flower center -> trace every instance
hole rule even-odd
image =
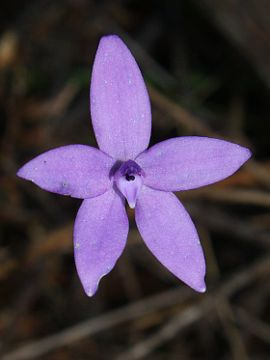
[[[115,184],[117,188],[123,195],[126,199],[128,203],[130,208],[135,208],[137,198],[140,190],[143,183],[143,172],[139,165],[135,162],[131,160],[122,163],[113,175]]]
[[[135,176],[133,175],[128,175],[128,173],[125,177],[127,181],[134,181],[135,180]]]

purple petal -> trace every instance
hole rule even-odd
[[[97,149],[84,145],[70,145],[57,148],[44,153],[35,158],[27,163],[16,173],[20,177],[33,182],[40,187],[45,190],[64,195],[69,195],[76,198],[86,198],[96,196],[101,194],[108,190],[111,186],[111,182],[109,178],[109,173],[115,161],[104,153]]]
[[[205,273],[205,262],[203,253],[197,233],[193,223],[187,212],[174,194],[155,190],[145,187],[141,191],[135,210],[136,222],[143,239],[150,250],[161,263],[176,276],[196,291],[203,292],[206,290],[204,279]]]
[[[117,159],[122,160],[134,159],[139,153],[146,149],[149,143],[151,128],[151,112],[149,98],[141,73],[135,60],[129,50],[119,37],[113,35],[102,37],[97,51],[93,68],[90,93],[90,100],[92,120],[97,141],[100,149]]]
[[[204,137],[182,137],[178,138],[173,138],[155,145],[137,157],[136,161],[146,173],[145,184],[156,189],[168,191],[175,191],[192,189],[213,183],[221,180],[231,175],[241,167],[250,157],[251,153],[248,149],[236,144],[222,140]]]
[[[113,190],[111,190],[102,195],[91,199],[84,200],[77,215],[74,228],[74,237],[75,259],[77,270],[81,281],[88,296],[92,296],[97,290],[100,279],[111,271],[122,252],[126,242],[128,231],[128,220],[122,198]]]

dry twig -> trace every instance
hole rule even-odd
[[[126,306],[108,313],[78,324],[60,332],[27,344],[16,350],[2,356],[2,360],[28,360],[36,358],[64,345],[69,345],[75,342],[117,325],[154,312],[159,309],[179,303],[179,297],[182,301],[183,290],[178,288],[143,300],[138,301]],[[217,290],[213,292],[213,298],[218,295],[228,297],[248,285],[263,274],[269,272],[270,268],[270,256],[267,256],[249,267],[237,273],[228,280]],[[192,323],[205,314],[206,314],[205,308],[210,309],[212,305],[211,295],[204,298],[204,300],[180,313],[178,317],[172,320],[166,325],[165,330],[161,329],[158,333],[153,335],[154,338],[159,337],[159,344],[170,339],[177,332],[184,327]],[[156,340],[150,338],[141,343],[137,344],[135,348],[130,350],[129,354],[137,353],[136,348],[145,347],[144,355],[152,351],[152,346],[156,344]],[[186,318],[185,323],[181,319]]]
[[[214,306],[215,302],[218,297],[231,297],[235,292],[240,290],[256,279],[259,275],[269,271],[270,269],[270,257],[268,256],[255,264],[233,276],[211,295],[208,296],[203,300],[197,304],[189,307],[183,311],[176,317],[175,316],[171,319],[163,326],[159,330],[142,341],[139,342],[130,349],[119,356],[117,360],[136,360],[141,359],[150,354],[153,350],[171,339],[183,329],[197,321],[208,313],[209,310]]]

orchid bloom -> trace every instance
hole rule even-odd
[[[33,182],[44,190],[83,199],[75,221],[74,234],[75,264],[86,295],[93,296],[97,290],[100,279],[111,271],[125,246],[129,227],[125,206],[125,198],[131,209],[135,207],[135,218],[140,233],[151,252],[171,273],[198,292],[204,292],[206,288],[204,280],[205,274],[205,260],[197,232],[190,217],[178,199],[172,192],[197,188],[219,181],[233,174],[252,155],[248,149],[226,141],[204,137],[177,137],[158,143],[148,149],[151,130],[151,111],[148,93],[138,66],[130,51],[118,36],[112,35],[101,38],[93,66],[90,93],[90,101],[92,122],[99,149],[84,145],[72,145],[60,147],[44,153],[30,161],[18,171],[18,176]]]

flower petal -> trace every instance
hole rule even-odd
[[[141,191],[135,210],[136,223],[144,241],[150,250],[162,264],[176,276],[196,291],[203,292],[206,290],[204,281],[205,271],[205,262],[203,253],[197,233],[193,223],[189,215],[174,194],[155,190],[145,187]]]
[[[45,190],[64,195],[69,195],[76,198],[86,198],[96,196],[101,194],[108,190],[111,186],[111,182],[109,178],[109,173],[115,161],[104,153],[97,149],[84,145],[70,145],[57,148],[44,153],[35,158],[27,163],[16,173],[20,177],[33,182],[40,187]]]
[[[128,220],[124,205],[123,200],[113,189],[102,195],[91,199],[84,200],[77,215],[74,228],[74,242],[76,267],[83,286],[88,296],[92,296],[97,290],[100,279],[105,275],[111,271],[122,252],[126,242],[128,231]]]
[[[222,140],[204,137],[180,137],[170,139],[157,144],[137,157],[136,161],[146,173],[145,184],[156,189],[168,191],[175,191],[192,189],[213,183],[221,180],[231,175],[240,168],[243,163],[247,161],[252,153],[246,148],[236,144]]]
[[[149,98],[141,73],[135,60],[129,50],[119,37],[114,35],[110,35],[102,38],[99,44],[94,63],[91,82],[90,97],[91,112],[93,125],[97,141],[100,149],[117,159],[122,160],[134,159],[139,153],[146,149],[149,143],[151,128],[151,112]]]

